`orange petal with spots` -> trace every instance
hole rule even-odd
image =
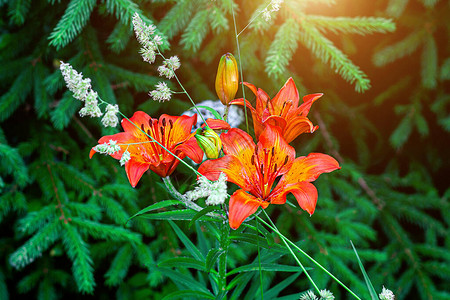
[[[230,198],[229,205],[229,224],[232,229],[237,229],[242,223],[245,219],[257,211],[257,209],[261,206],[265,209],[269,204],[260,200],[262,199],[257,198],[241,189],[238,189]]]

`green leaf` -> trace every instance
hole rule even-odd
[[[173,221],[169,220],[169,223],[174,230],[178,237],[182,242],[193,257],[200,261],[205,262],[205,258],[201,252],[181,230]]]
[[[157,213],[151,214],[147,214],[141,215],[141,217],[146,219],[163,220],[190,220],[195,216],[197,212],[195,210],[187,209],[183,209],[179,210],[175,210]],[[213,218],[204,216],[199,219],[201,221],[216,221],[216,222],[220,221],[220,220]]]
[[[224,250],[216,249],[210,249],[206,257],[205,270],[205,271],[209,273],[211,269],[219,257],[225,252]]]
[[[163,298],[163,300],[182,299],[190,299],[188,298],[197,299],[215,299],[214,295],[210,293],[203,292],[192,290],[183,290],[179,291],[173,292]]]
[[[189,223],[188,228],[190,229],[191,227],[195,222],[197,220],[203,216],[209,213],[210,212],[214,211],[216,208],[213,206],[208,206],[197,212],[197,213],[192,219]]]
[[[355,254],[358,261],[359,266],[364,277],[366,284],[368,290],[370,294],[372,300],[379,300],[379,299],[375,290],[366,272],[362,263],[354,246],[351,240],[350,242],[351,244]]]
[[[218,119],[223,120],[223,119],[219,112],[218,112],[212,108],[207,106],[200,105],[196,105],[196,107],[200,109],[204,109],[212,113],[215,119]],[[191,107],[190,110],[194,110],[195,112],[195,107]]]
[[[279,293],[285,289],[292,283],[300,276],[300,273],[298,273],[290,276],[279,283],[269,290],[265,292],[264,293],[264,297],[267,299],[273,299],[278,296]]]
[[[174,205],[181,204],[182,204],[182,202],[178,200],[164,200],[151,205],[141,210],[132,216],[127,220],[127,222],[136,217],[158,209],[163,208]]]
[[[158,263],[159,268],[160,267],[166,267],[185,268],[190,268],[197,269],[203,271],[205,271],[205,263],[190,257],[177,257],[175,258],[170,258],[162,261]]]
[[[178,283],[194,291],[197,291],[206,293],[210,293],[208,289],[202,284],[198,281],[194,279],[191,275],[182,274],[177,271],[172,270],[168,268],[159,268],[159,269],[162,273],[165,276],[173,281]]]
[[[229,238],[231,240],[247,242],[256,246],[262,247],[268,249],[270,248],[265,238],[255,234],[245,233],[240,233],[238,234],[230,235]],[[258,245],[257,239],[259,239],[259,243]]]
[[[226,276],[229,276],[237,273],[246,272],[254,272],[252,271],[258,272],[261,270],[265,271],[278,272],[302,272],[302,271],[301,267],[299,267],[288,265],[284,265],[272,263],[261,263],[260,267],[258,263],[253,263],[247,265],[236,268],[229,272],[228,272]],[[306,270],[310,270],[312,268],[305,268]]]

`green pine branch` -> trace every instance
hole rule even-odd
[[[64,14],[52,32],[49,37],[50,42],[49,44],[59,49],[64,47],[74,39],[81,31],[88,22],[89,19],[94,7],[96,4],[96,0],[71,0]]]
[[[379,33],[395,32],[396,27],[395,23],[390,19],[370,17],[333,17],[314,15],[308,15],[305,21],[311,24],[322,32],[330,31],[336,34],[341,33],[351,33],[363,35]]]
[[[280,27],[276,34],[275,38],[272,43],[268,51],[265,61],[266,66],[265,70],[269,75],[277,78],[281,75],[287,73],[286,70],[287,66],[292,58],[297,48],[300,35],[300,28],[298,24],[295,19],[291,18],[286,20],[284,24]]]
[[[360,70],[347,56],[334,46],[332,42],[323,36],[317,29],[306,22],[302,22],[301,25],[300,37],[303,44],[312,51],[314,55],[328,65],[333,69],[345,80],[352,84],[355,83],[355,90],[359,92],[363,92],[370,88],[370,81],[365,73]]]

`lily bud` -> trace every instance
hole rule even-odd
[[[238,82],[239,78],[237,65],[236,61],[234,57],[231,53],[227,53],[222,56],[218,68],[215,84],[216,92],[223,105],[228,105],[229,102],[234,99],[237,92],[238,86]]]
[[[215,159],[219,157],[219,153],[222,148],[222,143],[220,138],[218,134],[213,130],[208,128],[209,129],[203,129],[203,130],[199,128],[196,133],[195,136],[197,143],[202,150],[203,150],[206,155],[208,159]]]

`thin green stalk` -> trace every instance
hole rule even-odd
[[[264,10],[261,10],[257,15],[253,17],[250,21],[237,35],[238,36],[242,34],[252,22],[256,19],[262,14]],[[272,1],[264,8],[267,9],[269,7],[272,2]]]
[[[223,119],[226,123],[227,121],[228,115],[230,106],[228,105],[223,105],[225,106],[224,110]]]
[[[130,122],[132,124],[140,131],[142,132],[154,142],[156,143],[170,154],[173,156],[199,176],[204,176],[201,174],[195,169],[176,155],[169,150],[160,143],[150,135],[146,132],[142,131],[142,129],[133,122],[126,116],[120,111],[119,110],[119,114],[124,118]],[[110,104],[99,97],[98,99],[103,103]]]
[[[241,86],[243,95],[244,103],[244,113],[246,122],[246,126],[247,132],[249,132],[248,121],[246,105],[246,101],[244,85],[244,80],[242,68],[241,57],[240,52],[240,48],[237,30],[237,28],[234,10],[233,5],[231,5],[233,20],[235,32],[236,41],[238,54],[239,63],[239,67],[241,79]]]
[[[181,88],[182,88],[184,95],[185,93],[195,109],[202,119],[206,127],[209,128],[208,123],[207,125],[206,121],[201,113],[197,107],[195,103],[189,94],[186,90],[177,76],[174,70],[173,69],[173,73],[175,78]],[[159,49],[158,47],[158,53],[165,61],[166,59]]]
[[[256,239],[257,243],[258,261],[260,277],[260,284],[261,296],[261,300],[265,299],[264,298],[263,289],[263,281],[261,263],[260,251],[259,240],[259,234],[258,225],[259,223],[257,219],[255,219],[256,225],[257,238]]]
[[[320,294],[320,290],[317,286],[314,281],[310,276],[306,269],[305,268],[286,241],[285,239],[282,239],[285,245],[288,249],[296,261],[300,266],[310,282],[311,282],[318,294]],[[273,227],[276,228],[275,224],[272,221],[264,209],[262,209],[267,218]],[[278,228],[277,231],[278,233]]]
[[[229,232],[230,228],[228,222],[224,220],[224,222],[222,222],[221,235],[219,243],[220,243],[220,249],[224,251],[219,258],[219,264],[218,268],[219,274],[218,281],[219,291],[221,292],[225,292],[227,287],[226,276],[227,253],[230,242],[229,237]]]
[[[344,284],[326,269],[319,263],[311,257],[294,243],[287,238],[282,234],[280,233],[276,227],[277,226],[272,226],[266,222],[261,218],[258,216],[255,217],[258,219],[264,224],[275,232],[280,238],[284,240],[304,255],[316,265],[320,268],[339,284],[348,291],[351,295],[355,297],[356,299],[361,300],[359,297]]]

